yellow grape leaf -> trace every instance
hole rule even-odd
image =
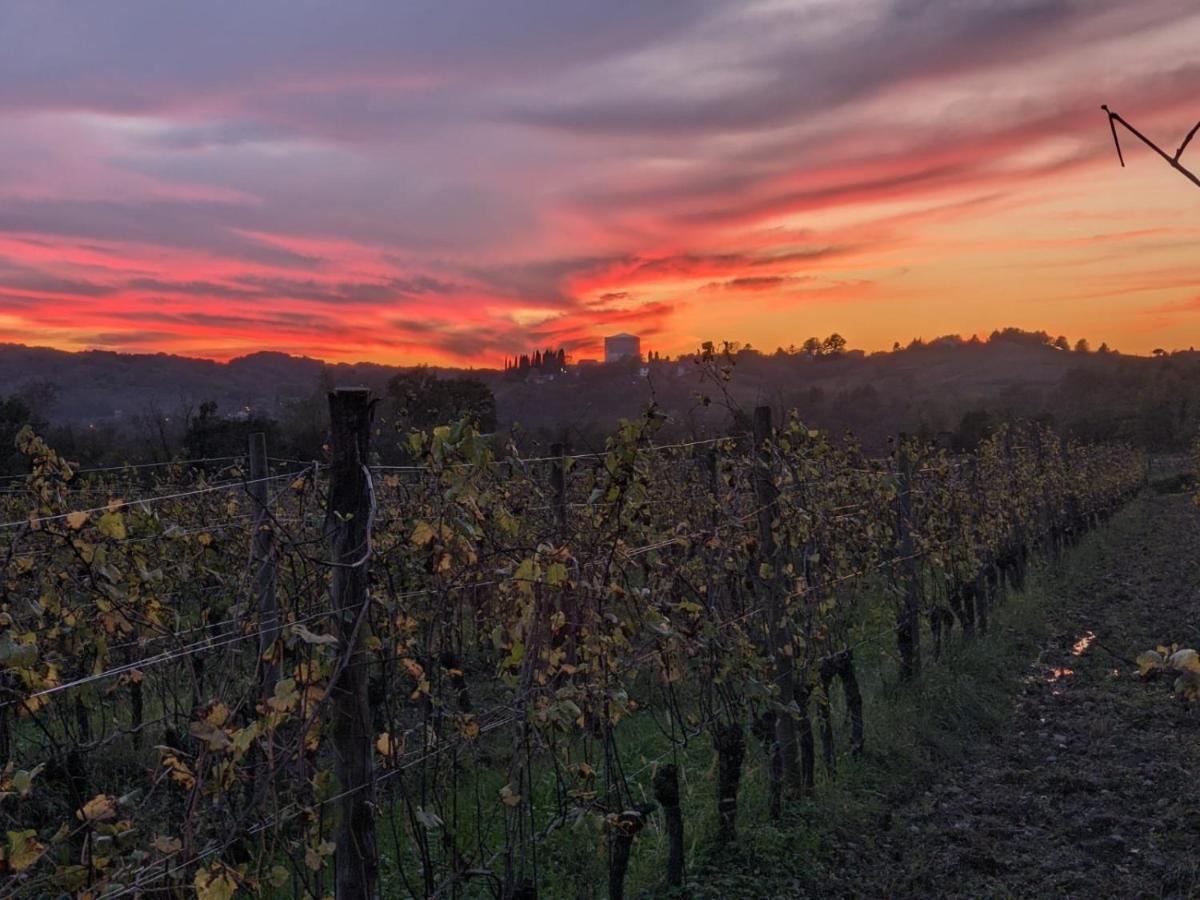
[[[98,794],[91,800],[84,804],[83,808],[77,812],[77,819],[91,823],[108,820],[115,817],[117,813],[115,799],[109,795]]]
[[[546,581],[549,586],[554,587],[564,584],[568,578],[568,571],[565,565],[559,562],[555,562],[548,566],[546,572]]]
[[[291,875],[288,869],[280,865],[272,867],[268,875],[268,880],[272,887],[278,888],[282,888],[290,882]]]
[[[385,757],[391,757],[393,750],[393,742],[388,732],[384,732],[380,734],[375,743],[375,747],[378,753]]]
[[[324,859],[333,854],[336,848],[332,842],[327,841],[323,841],[316,847],[307,847],[305,853],[305,865],[313,871],[319,871],[323,865]]]
[[[299,698],[296,688],[296,679],[289,678],[280,680],[276,683],[273,696],[267,700],[268,707],[275,712],[286,712],[295,706]]]
[[[197,872],[193,882],[198,900],[232,900],[237,891],[237,883],[234,872],[220,862],[214,862],[208,867]]]
[[[1139,668],[1139,672],[1142,677],[1146,677],[1149,673],[1163,669],[1165,660],[1162,655],[1156,651],[1147,651],[1138,655],[1135,660]]]
[[[205,742],[210,751],[217,752],[231,748],[233,744],[227,732],[222,728],[207,721],[192,722],[189,726],[189,732],[192,737]]]
[[[160,835],[155,838],[151,844],[152,848],[163,854],[168,855],[174,854],[178,852],[182,849],[182,842],[178,839]]]
[[[7,832],[9,848],[8,855],[8,865],[12,870],[17,872],[24,871],[37,862],[45,848],[36,838],[37,832],[31,829],[20,831],[11,831]]]
[[[249,750],[253,743],[258,737],[260,733],[260,723],[256,721],[244,727],[234,731],[231,737],[234,748],[238,755],[243,755]]]
[[[414,528],[411,540],[412,544],[417,547],[423,547],[429,544],[433,539],[435,535],[434,529],[430,523],[423,521],[419,521]]]
[[[418,681],[424,678],[424,668],[417,662],[409,658],[405,658],[400,661],[405,668],[410,677]]]
[[[205,717],[205,721],[210,724],[217,727],[223,726],[229,718],[230,712],[227,706],[220,702],[216,702]]]
[[[511,807],[515,807],[519,805],[522,799],[521,795],[513,791],[510,785],[506,785],[500,789],[499,794],[500,798],[505,805]]]
[[[12,787],[19,795],[23,799],[28,798],[32,792],[33,780],[42,770],[45,764],[40,764],[30,771],[24,770],[19,770],[12,775]]]
[[[186,789],[192,789],[195,785],[196,781],[194,775],[185,763],[179,760],[175,755],[168,754],[163,757],[162,764],[170,770],[170,778],[177,783]]]
[[[198,535],[197,538],[198,543],[203,547],[208,547],[212,545],[214,539],[210,533],[205,532]]]
[[[1186,669],[1176,680],[1174,686],[1175,692],[1187,700],[1194,701],[1200,698],[1200,670]]]
[[[16,643],[11,631],[5,631],[0,638],[0,668],[14,668],[18,669],[29,668],[37,662],[38,656],[38,649],[36,643]]]
[[[1200,671],[1200,656],[1195,649],[1186,648],[1175,651],[1167,660],[1167,664],[1170,668],[1187,671]]]
[[[71,530],[78,531],[86,524],[90,517],[90,513],[83,511],[77,511],[67,514],[66,519],[66,524]]]
[[[124,540],[127,536],[127,532],[123,516],[118,512],[107,512],[97,521],[97,528],[102,534],[115,540]]]

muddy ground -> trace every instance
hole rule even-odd
[[[837,829],[828,838],[820,880],[798,879],[791,897],[1178,898],[1200,896],[1200,716],[1173,700],[1169,685],[1142,682],[1131,659],[1160,643],[1200,646],[1200,513],[1185,495],[1152,496],[1136,501],[1078,550],[1048,582],[1057,599],[1050,616],[1051,637],[1036,660],[1031,660],[1012,701],[1011,725],[938,777],[928,790],[881,818],[875,828]]]

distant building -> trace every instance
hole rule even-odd
[[[605,363],[614,363],[624,359],[641,359],[640,340],[637,336],[625,333],[614,335],[604,338],[605,358]]]

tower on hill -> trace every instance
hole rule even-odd
[[[605,358],[605,363],[612,363],[631,358],[641,360],[640,347],[640,337],[625,333],[615,334],[604,338]]]

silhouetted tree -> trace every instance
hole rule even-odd
[[[821,356],[834,358],[840,356],[846,349],[847,343],[846,339],[836,332],[827,337],[821,344]]]
[[[0,401],[0,464],[5,474],[14,474],[28,471],[28,464],[26,458],[18,452],[15,446],[16,435],[26,425],[31,425],[37,430],[41,430],[44,426],[25,402],[20,397],[8,397]]]

